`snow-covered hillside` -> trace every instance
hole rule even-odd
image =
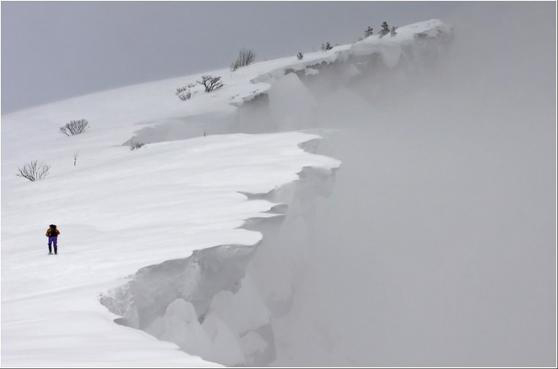
[[[195,366],[215,364],[180,350],[176,344],[159,340],[145,332],[114,323],[117,317],[99,302],[101,295],[122,285],[141,268],[169,260],[187,258],[196,250],[222,245],[256,245],[262,238],[260,232],[244,229],[243,225],[248,219],[273,217],[274,202],[246,195],[267,193],[296,180],[303,168],[315,168],[329,173],[342,165],[338,160],[307,152],[299,146],[320,137],[307,132],[211,134],[211,118],[233,113],[245,103],[265,94],[289,71],[319,76],[320,66],[351,61],[346,73],[360,73],[353,65],[372,56],[379,56],[387,67],[398,65],[405,47],[429,39],[450,37],[450,29],[437,19],[398,28],[396,36],[372,36],[352,44],[337,46],[330,50],[305,54],[302,61],[294,56],[256,63],[233,72],[228,69],[202,73],[223,76],[224,87],[211,93],[200,92],[184,103],[174,96],[175,88],[197,81],[201,74],[122,88],[63,101],[18,112],[2,117],[2,364],[9,366]],[[133,151],[123,144],[144,128],[157,129],[162,123],[204,115],[209,135],[183,140],[171,135]],[[49,176],[42,181],[29,182],[15,175],[18,168],[33,159],[51,165]],[[45,230],[53,222],[61,229],[59,256],[47,256]],[[84,134],[70,137],[61,134],[58,128],[72,119],[88,119],[90,127]],[[210,329],[208,346],[220,344],[218,324],[214,322]],[[261,121],[262,131],[266,132],[266,121]]]

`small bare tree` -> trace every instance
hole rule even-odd
[[[369,36],[373,35],[373,27],[370,26],[369,25],[365,31],[364,35],[365,37],[369,37]]]
[[[18,168],[19,174],[18,172],[17,176],[22,177],[30,181],[37,181],[42,179],[47,176],[50,168],[50,166],[38,162],[38,161],[34,160],[26,164],[22,167]]]
[[[83,133],[86,129],[88,125],[88,121],[85,119],[82,119],[78,120],[73,120],[68,123],[60,128],[60,131],[64,134],[68,136],[78,135],[79,134]]]
[[[321,48],[323,51],[327,51],[332,49],[334,47],[329,43],[331,42],[327,42],[323,44],[322,44]]]
[[[392,26],[390,32],[390,36],[392,37],[396,35],[397,34],[396,30],[397,28],[396,26]]]
[[[297,58],[298,60],[302,60],[304,56],[302,52],[299,51],[297,54]]]
[[[241,49],[237,58],[231,65],[231,70],[234,71],[241,67],[243,67],[253,63],[255,60],[255,53],[253,50],[247,49]]]
[[[219,76],[216,77],[208,75],[205,75],[201,77],[201,81],[198,81],[199,84],[204,86],[205,92],[211,92],[222,87],[223,87],[223,83],[221,81],[221,77]]]

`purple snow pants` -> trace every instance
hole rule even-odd
[[[49,253],[52,253],[52,249],[51,246],[55,247],[54,248],[54,253],[57,254],[57,236],[49,236],[48,239],[48,243]]]

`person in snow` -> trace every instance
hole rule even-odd
[[[48,241],[49,255],[52,255],[52,245],[54,249],[54,254],[57,254],[57,238],[60,233],[60,231],[58,230],[56,225],[52,224],[51,224],[47,230],[46,233],[47,238],[48,236]]]

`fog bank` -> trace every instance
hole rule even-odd
[[[455,25],[455,38],[449,51],[435,61],[422,58],[395,70],[375,71],[341,86],[321,80],[319,85],[305,84],[317,103],[305,112],[315,114],[311,124],[340,130],[329,135],[319,151],[344,161],[329,196],[320,200],[297,222],[285,222],[282,231],[290,244],[304,245],[300,251],[279,242],[274,249],[285,250],[284,259],[301,261],[280,263],[277,251],[269,254],[268,266],[253,273],[252,280],[262,280],[261,289],[268,296],[269,279],[290,280],[289,310],[272,319],[277,351],[275,365],[552,365],[555,355],[555,165],[554,18],[551,4],[480,4],[448,21]],[[300,117],[300,103],[281,107],[282,112],[293,111]],[[293,82],[293,93],[303,95]]]

